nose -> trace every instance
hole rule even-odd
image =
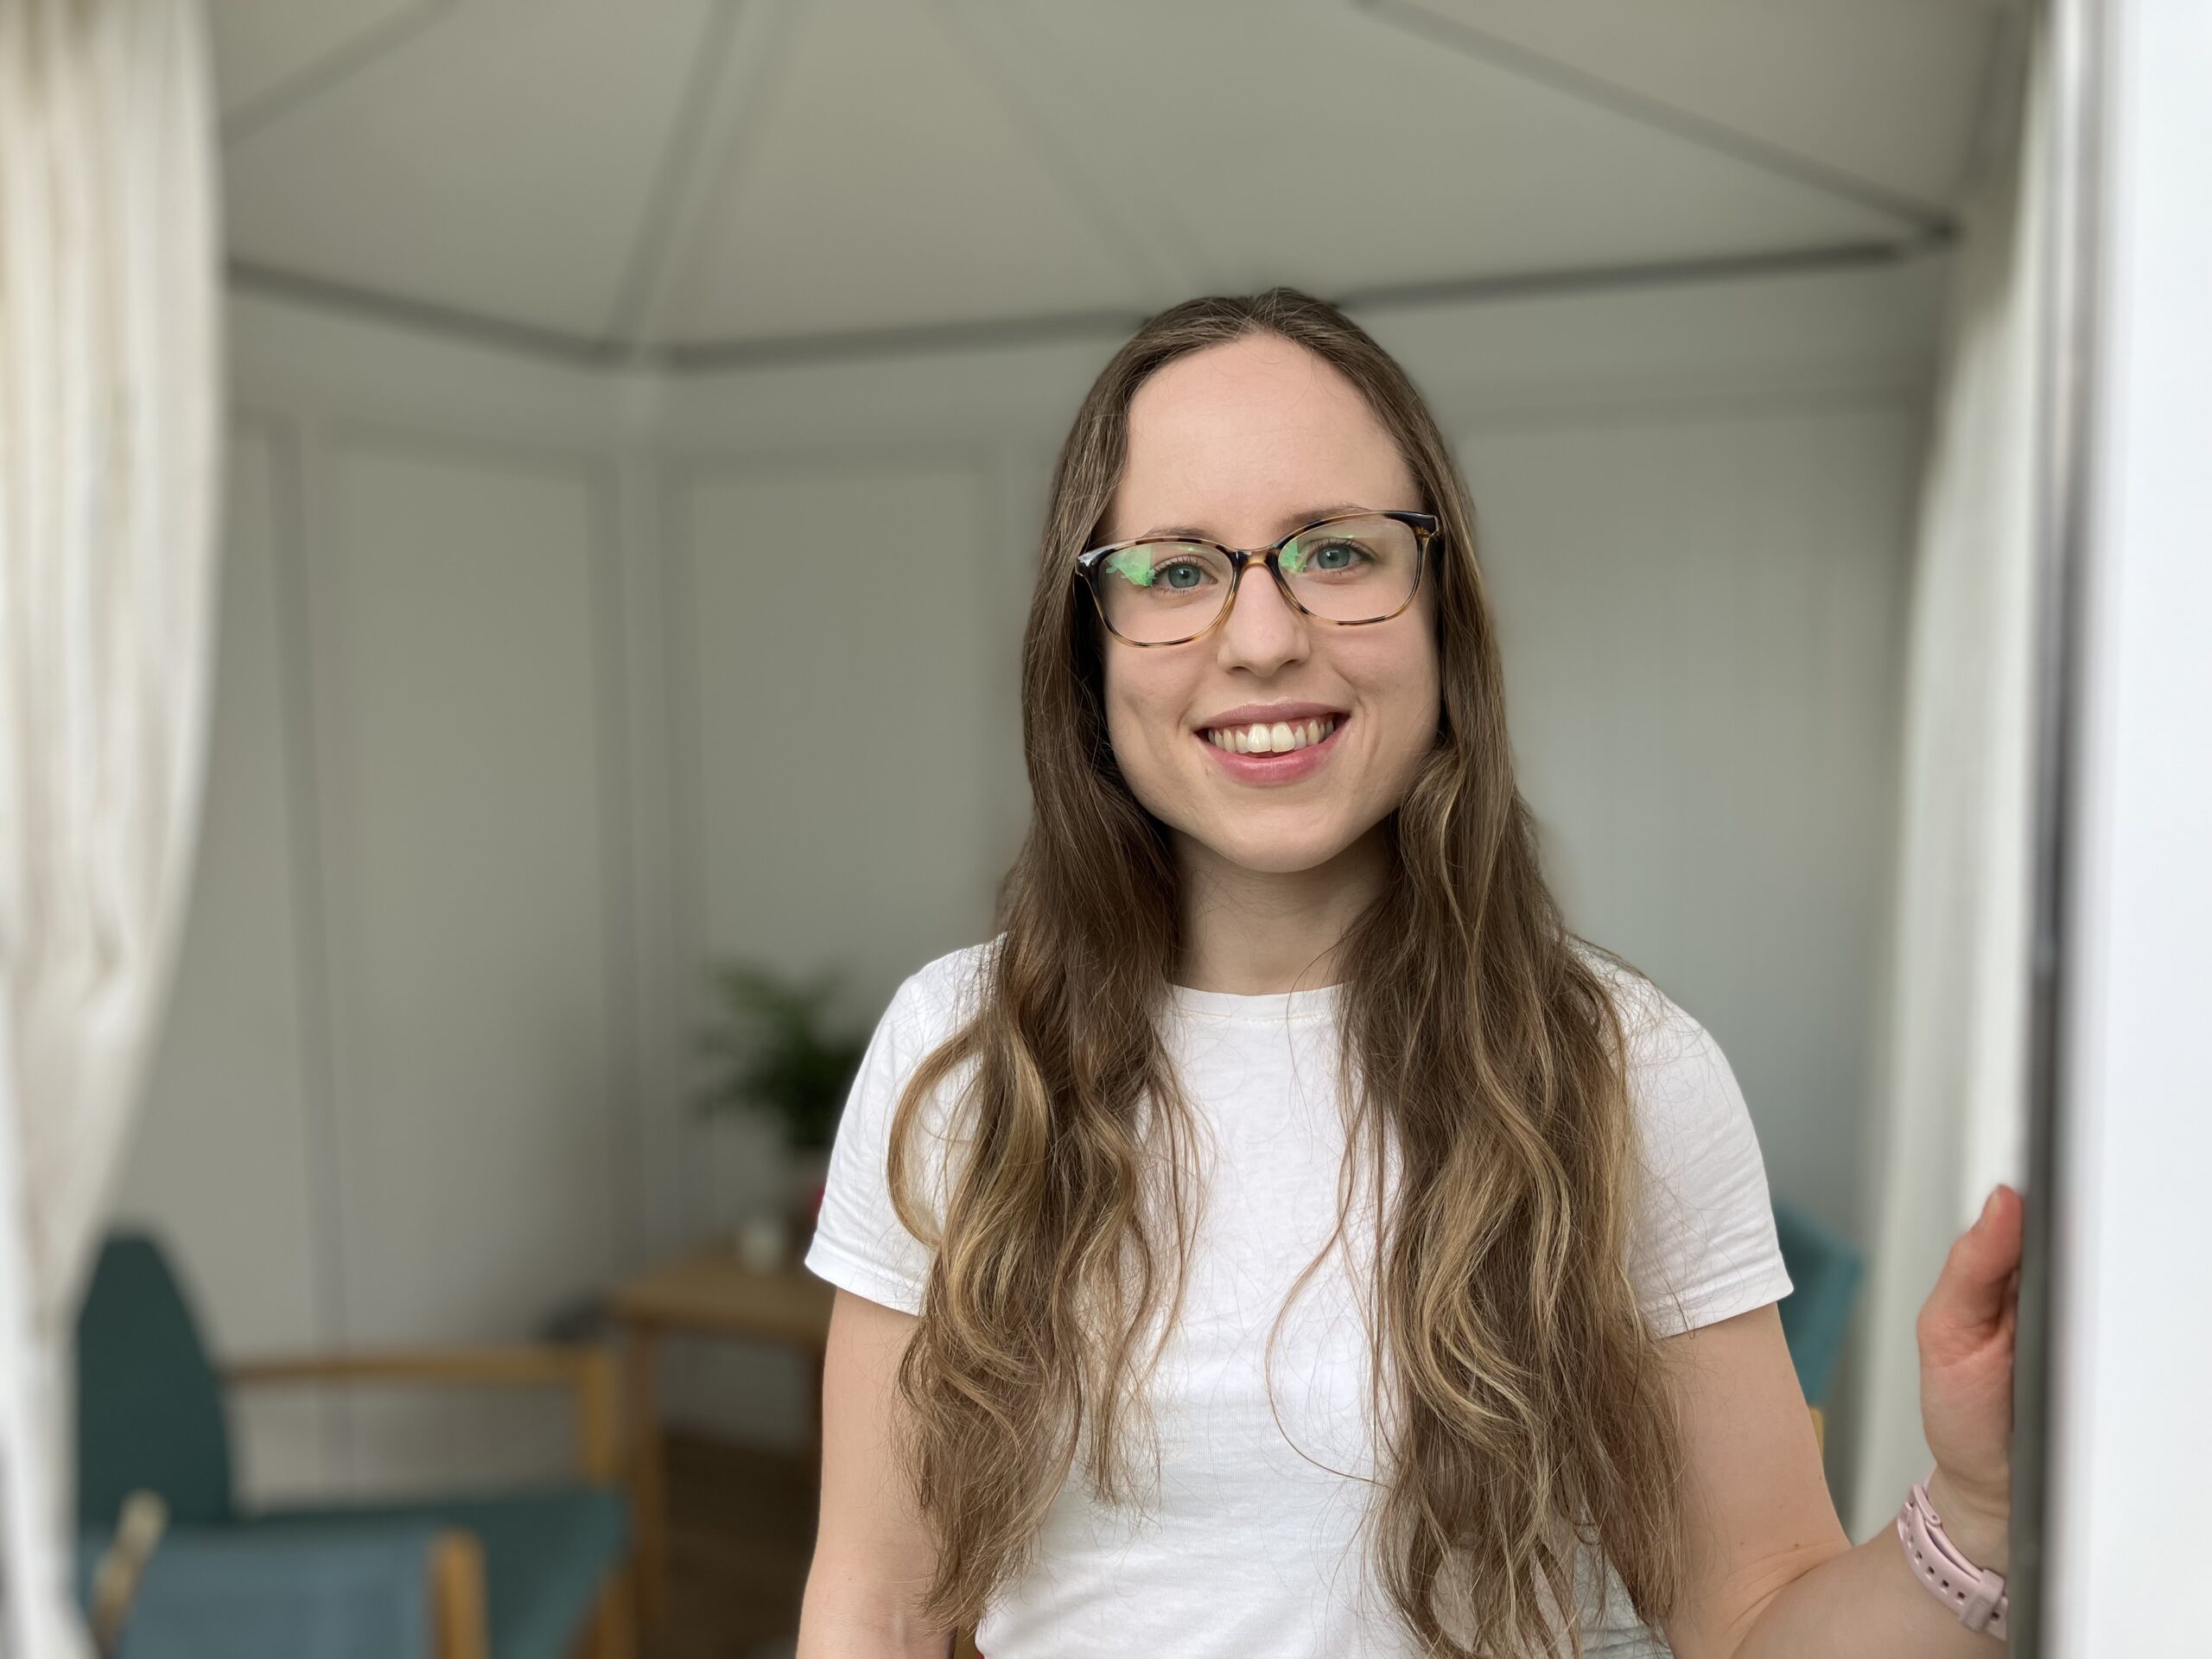
[[[1238,582],[1230,612],[1217,632],[1217,660],[1224,668],[1242,668],[1264,677],[1305,658],[1310,651],[1309,620],[1289,601],[1265,566],[1256,563],[1246,568]]]

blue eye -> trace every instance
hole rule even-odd
[[[1347,575],[1376,563],[1376,551],[1356,537],[1341,536],[1322,540],[1294,542],[1279,555],[1279,564],[1285,575],[1294,578],[1306,575]]]

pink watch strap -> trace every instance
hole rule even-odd
[[[2006,1636],[2009,1600],[2004,1576],[1968,1561],[1942,1531],[1940,1517],[1931,1504],[1923,1482],[1915,1484],[1896,1523],[1909,1562],[1918,1578],[1956,1613],[1966,1627],[2002,1640]]]

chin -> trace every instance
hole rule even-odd
[[[1218,857],[1242,868],[1265,874],[1297,874],[1320,868],[1345,852],[1354,837],[1316,832],[1311,825],[1300,827],[1300,832],[1281,835],[1259,833],[1255,826],[1229,834],[1202,834],[1197,837]]]

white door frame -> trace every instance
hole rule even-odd
[[[2048,1249],[2048,1349],[2039,1356],[2024,1302],[2023,1363],[2044,1368],[2024,1382],[2023,1451],[2031,1469],[2025,1611],[2017,1650],[2060,1659],[2202,1653],[2207,1624],[2196,1597],[2212,1540],[2212,1252],[2205,1243],[2212,1203],[2212,0],[2055,0],[2059,128],[2053,511],[2047,517],[2057,582],[2050,778],[2037,970],[2045,1001],[2040,1098]]]

